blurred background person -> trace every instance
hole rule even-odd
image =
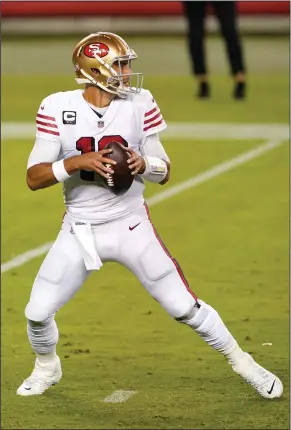
[[[221,33],[224,39],[225,43],[232,76],[235,82],[232,96],[236,99],[244,99],[246,94],[245,69],[243,54],[237,23],[236,1],[183,1],[184,11],[188,25],[188,44],[192,65],[193,71],[198,81],[198,91],[197,96],[200,98],[206,98],[210,97],[210,85],[208,79],[208,73],[206,65],[204,40],[205,32],[204,24],[208,5],[211,3],[220,25]]]

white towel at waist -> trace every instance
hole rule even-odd
[[[76,238],[81,246],[84,258],[85,265],[87,270],[98,270],[102,267],[102,262],[98,254],[95,246],[94,241],[91,225],[90,223],[84,223],[72,222],[72,228]]]

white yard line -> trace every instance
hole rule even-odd
[[[266,143],[239,155],[233,158],[215,166],[210,169],[203,172],[166,190],[156,194],[148,199],[147,200],[147,204],[151,207],[188,189],[193,188],[209,180],[233,169],[251,160],[259,157],[265,153],[277,147],[283,143],[283,140],[271,140]],[[47,252],[51,247],[53,242],[49,242],[39,247],[26,252],[1,265],[1,273],[4,273],[14,268],[18,267]]]
[[[162,133],[161,137],[169,139],[178,137],[186,140],[203,139],[225,140],[226,139],[238,140],[259,139],[272,139],[289,140],[289,124],[265,124],[225,123],[192,123],[186,122],[184,123],[169,123],[167,129]]]
[[[114,392],[109,396],[104,399],[105,404],[106,403],[121,403],[126,401],[135,394],[138,392],[136,391],[132,391],[118,390]]]
[[[50,249],[53,244],[53,242],[48,242],[38,247],[21,254],[9,261],[5,263],[1,264],[1,273],[4,273],[10,270],[23,265],[31,260],[44,254]]]
[[[217,165],[206,171],[176,185],[170,188],[155,195],[147,200],[149,206],[153,206],[186,190],[194,187],[209,180],[233,169],[253,159],[258,157],[282,144],[284,142],[281,140],[271,140],[264,144],[256,147],[250,150],[222,163]]]
[[[169,139],[175,138],[192,139],[233,139],[235,140],[240,139],[276,139],[289,140],[289,124],[265,124],[225,123],[198,123],[184,122],[174,123],[168,122],[168,128],[163,132],[162,137]],[[1,126],[1,135],[2,141],[10,139],[34,139],[36,127],[34,123],[21,123],[4,122]]]

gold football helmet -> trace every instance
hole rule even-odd
[[[91,34],[80,41],[76,46],[73,53],[72,60],[74,65],[76,76],[76,82],[79,84],[89,83],[95,85],[103,90],[118,96],[124,98],[130,93],[138,93],[142,89],[143,73],[132,73],[123,74],[122,69],[125,61],[130,69],[131,67],[131,61],[137,58],[136,54],[121,37],[113,33],[107,32],[99,32]],[[113,68],[113,64],[118,66],[117,71]],[[132,85],[133,78],[135,81],[135,86]]]

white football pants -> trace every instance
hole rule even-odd
[[[154,299],[158,301],[165,310],[174,318],[179,318],[187,314],[193,307],[197,299],[189,287],[178,264],[170,255],[158,237],[154,228],[151,223],[146,206],[144,206],[128,217],[92,227],[92,231],[96,250],[102,263],[109,261],[119,263],[131,270]],[[65,214],[60,233],[41,266],[34,283],[29,302],[25,310],[26,318],[32,321],[41,322],[54,315],[62,306],[68,302],[81,287],[92,271],[86,269],[83,250],[72,229],[69,217]]]

